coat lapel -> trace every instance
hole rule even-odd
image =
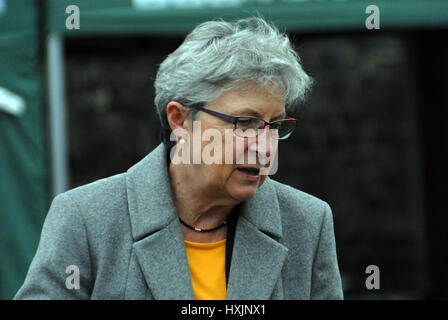
[[[268,177],[263,185],[252,199],[248,200],[242,208],[242,213],[238,221],[236,229],[228,286],[227,295],[227,300],[266,300],[270,298],[278,281],[280,280],[281,273],[288,251],[286,247],[277,241],[282,235],[281,217],[275,189],[272,185],[272,182]]]
[[[134,247],[146,281],[154,298],[160,300],[190,300],[194,299],[190,274],[183,238],[178,221],[174,220],[168,226],[157,232],[135,243]]]
[[[166,161],[165,147],[161,144],[144,159],[128,170],[126,181],[128,202],[132,233],[134,241],[133,247],[135,251],[145,279],[150,290],[155,299],[168,300],[185,300],[194,298],[184,241],[173,200]]]

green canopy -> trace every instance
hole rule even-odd
[[[292,32],[325,31],[358,30],[365,30],[366,7],[372,4],[376,5],[380,10],[381,29],[395,27],[403,28],[410,27],[414,28],[444,26],[448,26],[448,13],[445,0],[377,0],[373,2],[364,0],[330,0],[326,1],[310,0],[93,0],[48,0],[47,25],[49,32],[63,33],[71,36],[91,34],[113,33],[178,34],[184,34],[188,32],[198,23],[215,18],[234,19],[240,17],[245,17],[259,13],[267,19]],[[78,5],[80,12],[80,30],[67,29],[65,23],[68,15],[65,11],[68,5]]]
[[[12,298],[15,293],[23,282],[27,270],[36,250],[44,217],[48,208],[48,194],[46,180],[46,164],[45,159],[42,108],[41,81],[39,70],[37,26],[37,12],[34,1],[0,0],[0,88],[5,89],[23,98],[26,104],[23,114],[16,115],[0,110],[0,298],[7,299]]]

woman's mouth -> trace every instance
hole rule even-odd
[[[260,172],[259,168],[253,167],[240,167],[242,168],[237,168],[238,172],[248,180],[253,181],[258,181],[258,180],[260,176]]]

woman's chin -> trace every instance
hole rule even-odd
[[[230,194],[233,198],[241,201],[245,201],[250,199],[254,196],[255,196],[257,189],[257,185],[247,185],[245,186],[237,186],[233,188],[230,190]]]

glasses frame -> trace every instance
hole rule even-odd
[[[289,121],[293,123],[294,124],[294,128],[289,134],[284,137],[274,138],[272,139],[279,140],[284,140],[288,138],[295,129],[297,120],[294,118],[288,117],[280,119],[270,122],[260,118],[252,116],[234,116],[226,114],[205,108],[199,106],[195,106],[191,108],[193,108],[202,111],[219,118],[234,125],[234,130],[236,130],[236,126],[239,119],[242,118],[251,118],[263,121],[265,125],[261,128],[258,129],[263,129],[268,125],[271,129],[271,126],[277,122],[284,121]],[[258,137],[258,133],[257,131],[257,135]]]

